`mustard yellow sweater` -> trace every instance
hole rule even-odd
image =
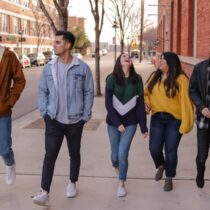
[[[146,103],[149,107],[150,106],[152,114],[156,113],[157,112],[165,112],[169,113],[175,117],[176,119],[181,120],[181,124],[179,130],[179,132],[183,134],[189,132],[193,127],[194,120],[194,116],[193,107],[188,93],[189,87],[189,82],[188,78],[184,75],[180,75],[177,79],[177,81],[179,85],[179,91],[175,97],[174,98],[170,98],[166,96],[166,94],[163,82],[157,83],[154,87],[151,94],[149,92],[146,85],[144,89],[144,95],[145,105]]]

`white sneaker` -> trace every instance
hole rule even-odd
[[[125,187],[119,187],[117,191],[117,196],[120,197],[125,197],[127,194]]]
[[[6,177],[5,175],[6,180],[6,184],[10,185],[13,184],[16,178],[16,175],[15,164],[14,164],[10,166],[6,166]]]
[[[41,189],[40,191],[36,196],[32,197],[32,199],[33,203],[38,205],[45,206],[47,203],[49,199],[49,196],[47,192]]]
[[[66,193],[66,197],[71,198],[76,197],[77,193],[76,185],[77,184],[73,183],[70,182],[67,187]]]

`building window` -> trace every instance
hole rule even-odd
[[[36,31],[37,27],[36,25],[37,23],[33,21],[32,24],[32,29],[31,27],[32,31],[31,29],[31,35],[36,36],[37,36],[37,29]]]
[[[23,6],[28,7],[29,7],[29,0],[24,0],[23,2]]]
[[[19,0],[8,0],[17,4],[19,4]]]
[[[2,14],[2,32],[9,32],[9,16],[4,14]]]
[[[20,19],[16,17],[13,18],[13,19],[14,33],[18,34],[19,30],[20,26],[19,28],[20,24]]]
[[[29,31],[30,27],[29,21],[25,20],[23,20],[23,28],[24,34],[29,35]]]
[[[38,3],[37,0],[33,0],[32,2],[32,6],[33,8],[37,8],[38,7]]]

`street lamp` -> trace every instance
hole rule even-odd
[[[22,46],[23,38],[23,32],[24,32],[21,28],[18,32],[19,36],[20,34],[20,39],[19,39],[21,43],[21,56],[23,60],[23,44]]]
[[[130,41],[130,37],[128,35],[126,39],[127,39],[127,45],[128,49],[127,47],[128,53],[129,56],[130,54],[130,43],[131,45]]]
[[[114,51],[115,53],[114,58],[114,62],[116,62],[116,50],[117,52],[116,46],[117,48],[116,43],[116,31],[118,27],[118,24],[116,20],[113,22],[112,29],[113,27],[115,31],[114,42],[114,47],[115,45]]]

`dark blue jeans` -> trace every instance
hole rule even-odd
[[[176,119],[171,115],[167,113],[163,112],[159,112],[154,114],[151,118],[150,131],[149,142],[149,146],[150,152],[156,167],[157,168],[161,165],[165,166],[165,171],[166,177],[175,177],[176,173],[177,162],[178,160],[177,153],[178,147],[182,134],[179,133],[179,129],[181,122],[181,121]],[[163,149],[165,146],[165,156],[164,158]]]
[[[46,127],[45,134],[45,151],[46,151],[43,164],[42,177],[41,185],[42,189],[48,192],[50,191],[50,188],[53,176],[55,164],[58,155],[63,141],[64,136],[66,137],[69,154],[70,160],[70,174],[69,178],[72,182],[76,182],[78,179],[80,167],[81,158],[80,155],[80,151],[81,139],[84,123],[83,119],[77,123],[73,124],[63,124],[58,122],[58,121],[50,119],[49,115],[45,116],[45,123]]]
[[[197,127],[197,155],[196,160],[197,168],[198,172],[199,170],[204,171],[205,169],[205,164],[208,157],[210,145],[210,127],[207,129],[201,129]]]

